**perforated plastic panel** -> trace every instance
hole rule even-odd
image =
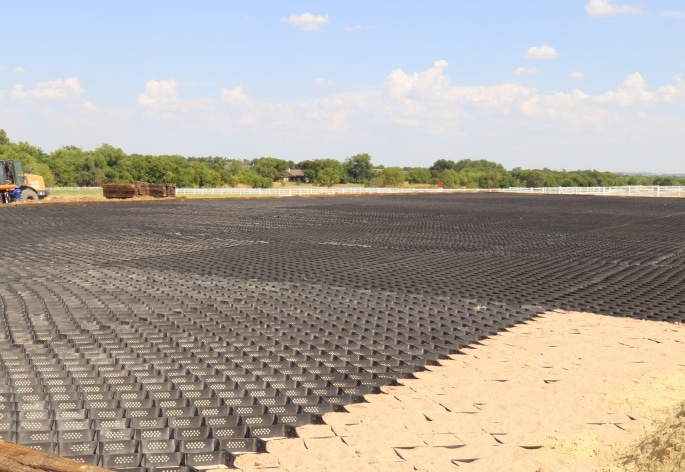
[[[685,255],[681,249],[685,227],[685,200],[627,199],[482,195],[448,195],[161,203],[0,208],[4,250],[0,255],[0,438],[115,469],[174,471],[227,466],[233,455],[264,451],[264,440],[295,435],[295,426],[321,422],[321,415],[359,401],[477,341],[553,307],[667,321],[685,321]]]

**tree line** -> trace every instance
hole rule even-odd
[[[94,150],[86,151],[74,146],[65,146],[47,154],[37,147],[25,142],[13,143],[0,128],[0,160],[21,160],[24,169],[43,176],[47,186],[98,186],[108,183],[133,183],[138,181],[154,183],[172,183],[184,188],[206,188],[245,186],[256,188],[268,188],[284,178],[288,169],[301,169],[306,181],[321,186],[351,183],[377,187],[399,187],[407,184],[431,186],[440,185],[447,188],[564,187],[636,185],[685,185],[685,178],[672,176],[622,175],[594,170],[558,171],[547,169],[506,169],[500,164],[486,160],[463,159],[458,161],[439,159],[429,167],[394,167],[374,166],[369,154],[358,154],[341,161],[328,158],[307,160],[296,162],[270,157],[262,157],[250,160],[219,157],[186,157],[179,155],[154,155],[126,154],[119,148],[104,144]]]

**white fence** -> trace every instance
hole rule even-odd
[[[282,197],[291,196],[341,195],[382,194],[434,193],[447,192],[473,192],[477,190],[473,189],[452,189],[446,190],[435,188],[378,188],[356,187],[334,187],[330,188],[320,187],[288,187],[284,188],[271,188],[263,189],[259,188],[255,189],[249,188],[176,188],[176,196],[187,195],[206,195],[251,196],[278,196]]]
[[[685,197],[685,186],[618,186],[614,187],[555,187],[527,188],[513,187],[506,189],[501,189],[501,191],[509,193],[544,194],[573,195],[639,196],[650,197]]]
[[[338,187],[328,188],[310,187],[300,188],[296,187],[261,189],[229,188],[202,189],[188,188],[176,188],[176,195],[207,195],[282,196],[343,195],[378,194],[453,193],[511,193],[534,194],[585,195],[612,195],[658,197],[685,197],[685,187],[635,186],[620,186],[618,187],[557,187],[525,188],[515,187],[500,189],[468,189],[464,188],[456,189],[422,188],[378,188],[356,187]]]
[[[618,186],[614,187],[551,187],[531,188],[513,187],[501,189],[468,189],[464,188],[456,189],[424,188],[378,188],[356,187],[335,187],[331,188],[313,187],[293,187],[262,189],[242,188],[176,188],[176,196],[195,195],[218,196],[276,196],[280,197],[299,196],[334,195],[392,194],[413,194],[422,193],[426,194],[453,193],[506,193],[529,194],[564,195],[630,196],[653,197],[685,197],[685,186]],[[101,187],[57,187],[48,190],[97,190]]]
[[[102,190],[102,188],[100,187],[49,187],[48,190],[53,191],[72,190],[76,191],[77,190]]]

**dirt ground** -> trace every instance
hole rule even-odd
[[[491,471],[495,470],[554,471],[684,470],[685,414],[685,325],[560,311],[549,313],[488,339],[428,371],[416,374],[417,379],[403,381],[401,386],[384,387],[384,394],[365,397],[369,402],[348,406],[349,413],[325,414],[325,424],[298,428],[299,438],[269,441],[267,454],[239,456],[235,466],[244,471]]]

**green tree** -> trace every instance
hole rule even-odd
[[[253,188],[269,188],[273,187],[273,180],[262,176],[255,171],[253,167],[245,167],[236,177],[236,181],[241,184],[248,185]]]
[[[16,160],[20,161],[25,172],[31,173],[43,176],[46,186],[50,187],[55,185],[55,179],[48,165],[46,164],[47,156],[42,150],[26,142],[12,143],[6,134],[4,130],[0,129],[0,159],[7,160]]]
[[[409,183],[414,184],[427,184],[431,183],[431,171],[427,168],[413,168],[408,171],[407,176]]]
[[[381,180],[384,187],[399,187],[405,184],[405,173],[403,169],[399,167],[389,167],[383,169],[380,173]]]
[[[523,183],[524,187],[530,188],[543,187],[545,186],[546,175],[540,170],[534,169],[532,170],[521,170],[516,172],[516,177]]]
[[[105,144],[92,151],[86,151],[74,146],[65,146],[49,154],[26,142],[12,143],[4,130],[0,129],[0,158],[21,161],[25,169],[43,176],[48,186],[88,186],[111,182],[130,183],[137,181],[156,183],[173,183],[181,187],[216,187],[226,185],[246,184],[255,187],[271,187],[285,169],[299,167],[311,181],[321,185],[331,185],[340,181],[379,185],[401,185],[405,176],[412,183],[416,184],[442,181],[445,187],[492,188],[511,186],[603,186],[626,185],[685,185],[685,178],[665,175],[621,175],[595,170],[557,171],[549,169],[523,169],[518,167],[509,172],[500,164],[492,161],[465,159],[458,161],[439,159],[429,168],[403,168],[391,167],[378,172],[374,169],[369,154],[360,154],[347,158],[344,164],[334,159],[304,160],[297,165],[289,161],[267,157],[251,161],[236,159],[230,160],[217,156],[187,158],[179,155],[127,155],[119,148]]]
[[[187,176],[184,180],[189,183],[189,187],[210,188],[215,188],[221,186],[222,182],[221,175],[218,171],[212,168],[211,163],[197,160],[193,160],[188,163],[188,167],[184,173]]]
[[[222,168],[229,174],[234,176],[239,174],[242,169],[249,167],[249,163],[243,160],[235,159],[227,161]]]
[[[340,182],[340,170],[333,167],[327,167],[318,172],[315,181],[316,185],[321,186],[331,187],[336,184]]]
[[[653,182],[653,185],[664,186],[678,186],[680,182],[678,178],[671,176],[659,176],[661,177],[656,177]]]
[[[343,165],[339,160],[328,158],[321,159],[300,161],[296,167],[303,172],[308,181],[312,182],[316,182],[318,173],[327,168],[331,168],[337,171],[342,179],[344,172]]]
[[[301,170],[305,176],[306,179],[310,182],[315,182],[317,175],[317,166],[316,161],[312,160],[306,160],[298,163],[297,168]]]
[[[28,171],[30,167],[46,162],[47,157],[44,152],[40,149],[25,142],[21,142],[19,143],[11,143],[6,146],[0,147],[0,153],[3,159],[13,160],[17,160],[21,161],[23,168]]]
[[[479,160],[463,159],[457,162],[450,160],[441,159],[435,162],[429,169],[433,182],[436,183],[442,181],[445,187],[486,188],[500,188],[509,186],[514,179],[511,174],[501,164],[483,159]],[[410,176],[410,179],[417,179],[426,178],[422,176]],[[445,172],[451,170],[454,174]]]
[[[435,180],[441,175],[443,171],[448,169],[456,171],[458,170],[455,162],[451,160],[440,159],[435,161],[433,165],[428,169]]]
[[[99,185],[103,182],[107,167],[104,157],[91,151],[85,152],[79,148],[74,146],[65,146],[55,151],[48,156],[47,163],[55,178],[55,184],[62,186],[92,186]]]
[[[0,129],[0,146],[6,146],[10,144],[10,141],[4,129]]]
[[[505,168],[501,164],[483,159],[477,160],[466,159],[462,159],[456,163],[454,168],[457,172],[468,168],[485,169],[495,169],[501,171],[505,171]]]
[[[287,161],[270,157],[261,157],[255,163],[254,168],[257,173],[263,177],[270,179],[273,181],[277,179],[289,166]]]
[[[332,168],[341,173],[343,172],[343,164],[336,159],[328,158],[323,158],[321,159],[317,159],[314,161],[317,171],[317,172],[322,170],[326,168]]]
[[[482,174],[479,180],[479,188],[503,188],[513,186],[514,178],[511,173],[502,167],[492,167],[488,168],[481,168],[480,170]]]
[[[449,169],[444,169],[438,176],[438,182],[442,182],[444,188],[456,188],[460,187],[459,182],[459,176],[455,170]]]
[[[146,156],[145,158],[148,162],[148,182],[153,183],[176,183],[176,170],[177,166],[172,156]]]
[[[126,154],[120,148],[116,148],[108,144],[102,144],[99,148],[95,149],[94,153],[98,154],[104,158],[107,166],[112,167],[117,166],[121,160],[125,158]]]
[[[374,177],[374,171],[369,154],[358,154],[347,158],[345,162],[345,171],[350,181],[356,183],[363,183],[367,182]]]

